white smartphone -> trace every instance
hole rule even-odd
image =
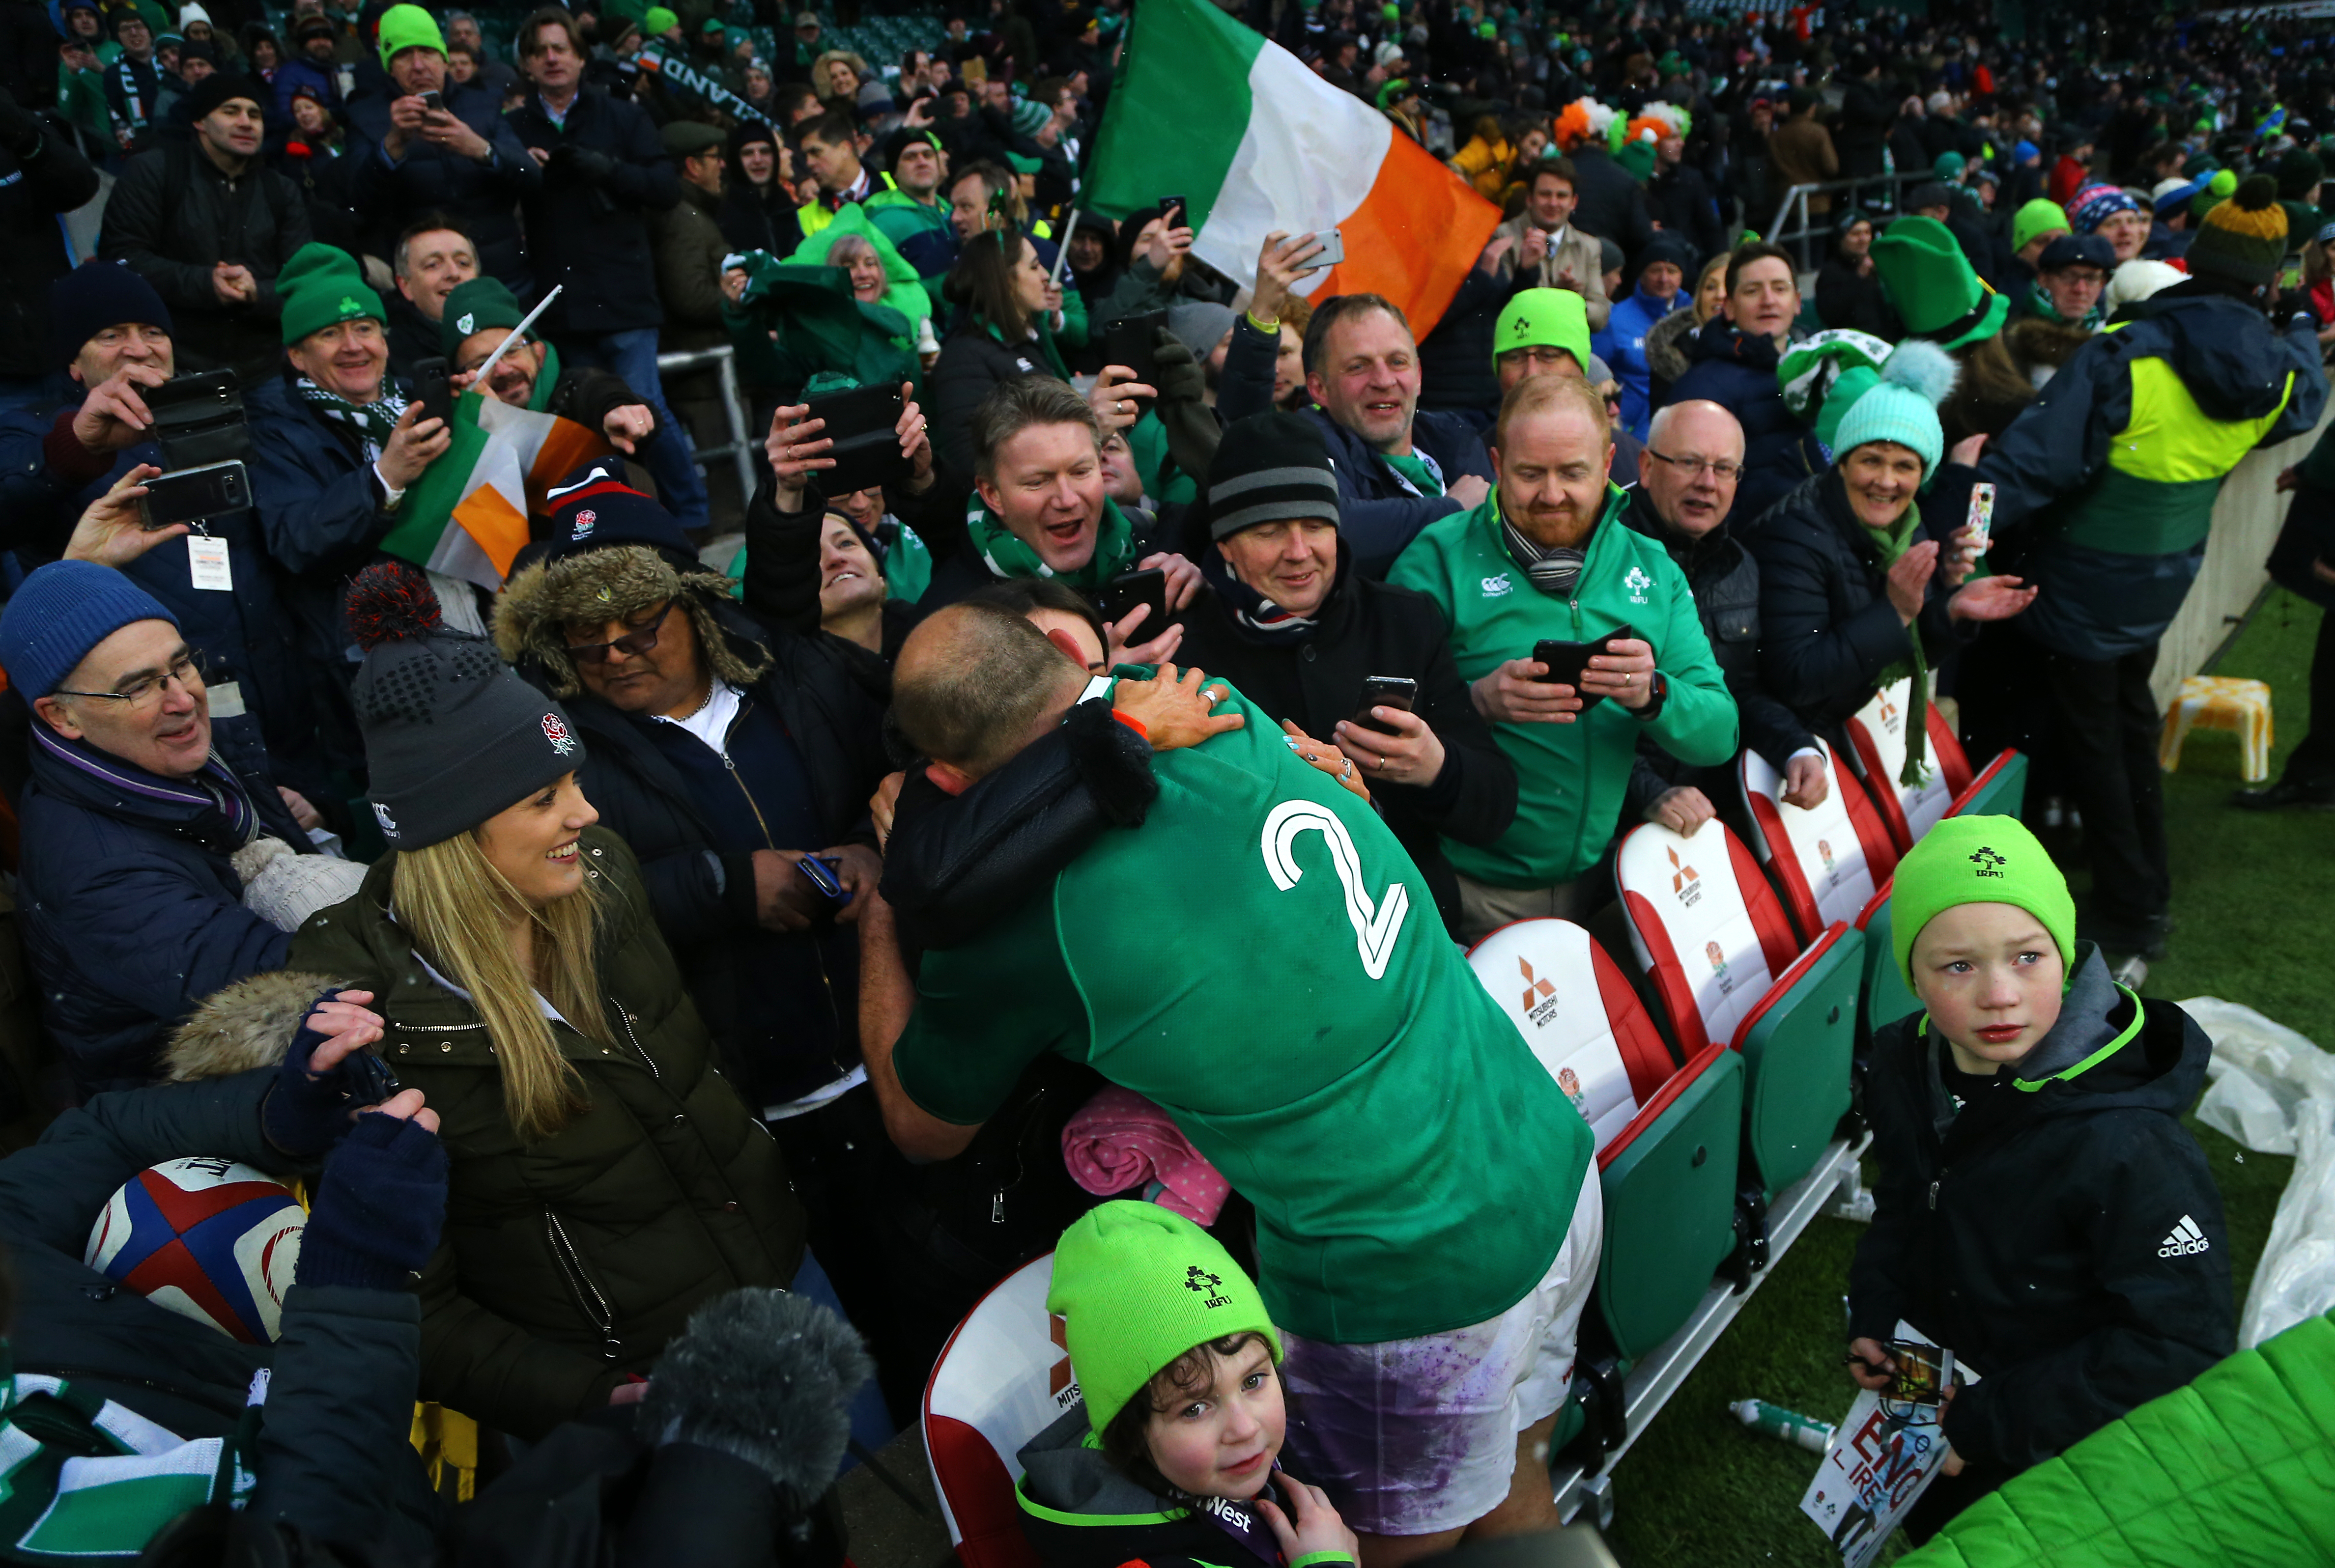
[[[1308,263],[1309,267],[1316,269],[1326,268],[1343,261],[1345,253],[1341,231],[1335,227],[1329,230],[1316,233],[1315,238],[1322,247],[1322,251]]]

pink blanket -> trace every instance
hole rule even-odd
[[[1216,1221],[1230,1192],[1226,1180],[1189,1143],[1167,1111],[1140,1095],[1120,1086],[1109,1086],[1097,1092],[1067,1123],[1061,1137],[1066,1168],[1082,1188],[1100,1195],[1158,1181],[1162,1188],[1155,1201],[1206,1227]]]

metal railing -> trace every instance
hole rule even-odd
[[[1820,266],[1828,249],[1834,225],[1839,221],[1837,205],[1818,224],[1809,211],[1807,200],[1812,195],[1836,195],[1855,202],[1858,209],[1877,225],[1900,214],[1905,187],[1932,181],[1936,176],[1927,169],[1818,183],[1795,185],[1788,189],[1778,208],[1772,228],[1761,237],[1800,256],[1806,267]],[[1797,227],[1790,227],[1795,217],[1799,220]],[[1812,257],[1810,241],[1817,242]]]
[[[708,350],[659,353],[657,363],[660,380],[705,368],[715,368],[730,439],[726,444],[696,447],[694,456],[697,466],[710,475],[712,462],[727,457],[734,466],[739,482],[741,505],[751,498],[757,484],[756,445],[740,388],[732,346],[725,344]]]

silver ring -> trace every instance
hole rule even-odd
[[[1376,758],[1376,766],[1382,772],[1386,765],[1387,758],[1382,754]]]
[[[1354,769],[1354,763],[1351,757],[1346,759],[1344,767],[1340,776],[1342,779],[1351,779]]]

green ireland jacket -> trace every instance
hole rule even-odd
[[[1509,659],[1530,658],[1537,640],[1592,641],[1626,625],[1651,644],[1669,692],[1658,713],[1646,720],[1607,700],[1569,723],[1495,723],[1496,740],[1516,767],[1519,785],[1517,813],[1507,833],[1487,847],[1445,838],[1445,852],[1458,873],[1482,883],[1507,888],[1542,888],[1574,880],[1594,866],[1616,830],[1638,739],[1643,734],[1689,765],[1716,766],[1729,762],[1738,745],[1739,716],[1701,627],[1687,580],[1660,543],[1633,530],[1622,519],[1628,492],[1609,485],[1607,507],[1593,532],[1572,599],[1559,599],[1538,591],[1505,545],[1497,490],[1472,511],[1449,515],[1429,525],[1398,558],[1387,580],[1434,598],[1445,613],[1458,674],[1471,683]]]

